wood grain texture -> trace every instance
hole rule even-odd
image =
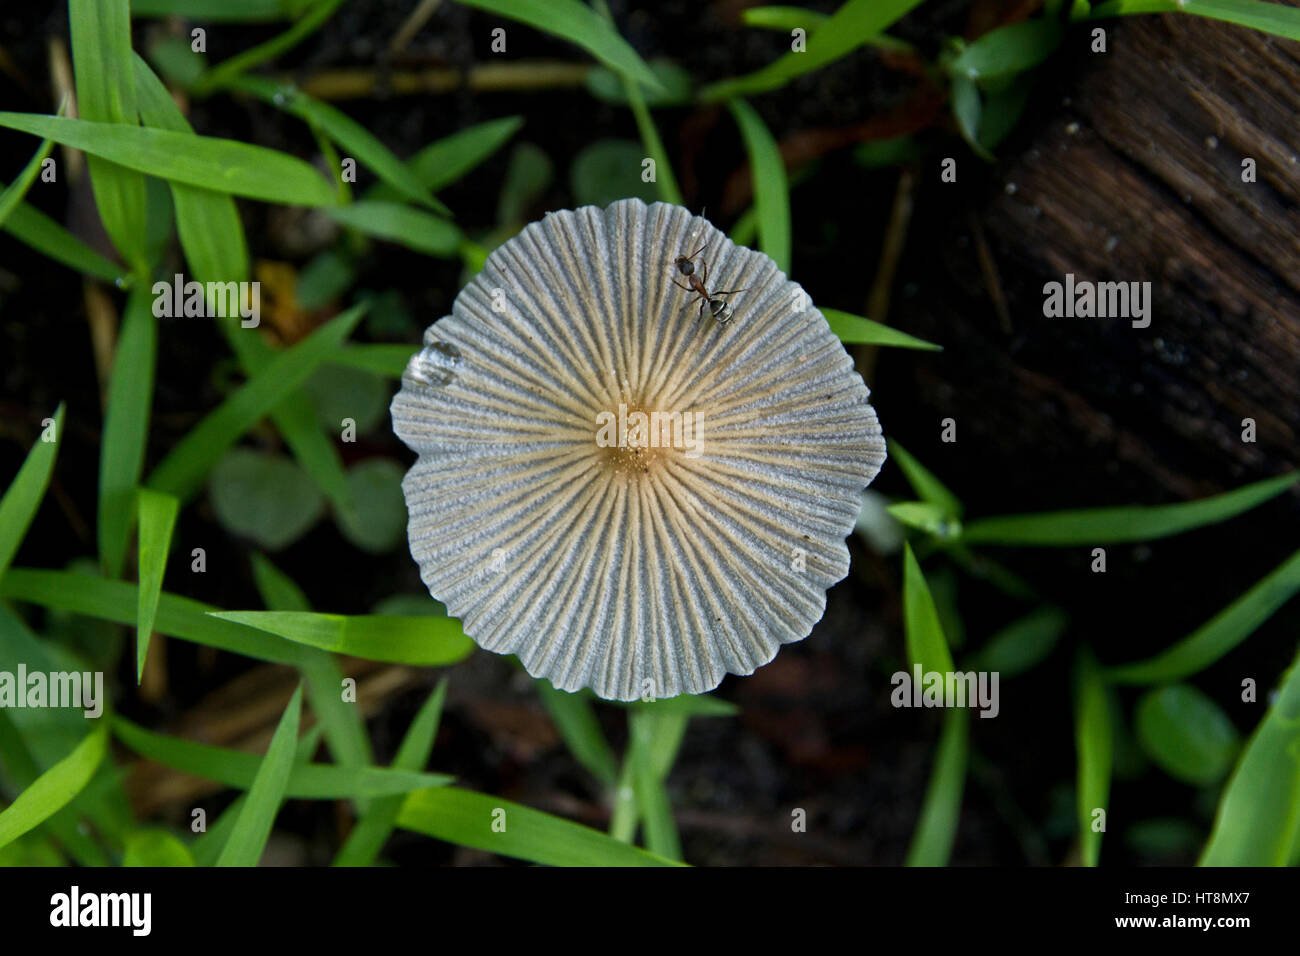
[[[937,169],[925,170],[891,320],[908,332],[945,345],[945,353],[883,363],[871,382],[877,406],[897,437],[962,497],[971,516],[1125,504],[1161,504],[1207,496],[1300,467],[1300,44],[1195,17],[1154,16],[1107,22],[1110,53],[1090,54],[1088,31],[1074,30],[1041,82],[1021,129],[989,168],[963,157],[958,187],[940,184]],[[1166,645],[1207,618],[1300,546],[1300,493],[1294,492],[1221,526],[1149,545],[1111,549],[1107,575],[1090,574],[1087,548],[1047,557],[1040,552],[1000,553],[1052,598],[1067,605],[1106,661],[1128,660]],[[1151,327],[1137,330],[1126,320],[1043,317],[1044,284],[1070,274],[1093,281],[1151,281],[1154,300]],[[1290,657],[1278,637],[1295,633],[1300,613],[1293,602],[1262,630],[1247,656],[1277,673]],[[1009,332],[1000,320],[977,250],[982,232],[1008,305]],[[940,442],[940,420],[957,419],[958,442]],[[1257,159],[1257,183],[1241,182],[1241,159]],[[1245,417],[1257,421],[1257,442],[1241,440]],[[1224,664],[1236,675],[1247,660],[1239,657]]]
[[[1041,506],[1108,503],[1098,493],[1067,499],[1059,490],[1105,484],[1105,475],[1128,474],[1125,491],[1163,500],[1194,497],[1300,465],[1300,45],[1201,18],[1164,16],[1110,23],[1110,53],[1093,58],[1080,53],[1086,37],[1075,34],[1077,80],[1039,108],[1048,117],[1027,140],[1005,146],[997,177],[1007,186],[983,203],[980,216],[1010,303],[1011,335],[1000,330],[968,234],[954,234],[943,252],[947,280],[927,283],[916,297],[917,324],[906,329],[948,345],[946,359],[921,364],[917,388],[938,413],[979,407],[979,414],[958,414],[968,451],[951,450],[959,457],[996,455],[1009,471],[1022,472],[1030,455],[1043,463]],[[1068,274],[1095,281],[1151,281],[1154,297],[1152,326],[1137,330],[1122,320],[1044,318],[1043,284]],[[1056,479],[1051,462],[1075,460],[1081,447],[1096,458],[1097,472]],[[1241,420],[1249,416],[1258,422],[1258,442],[1243,444]],[[1256,158],[1258,182],[1241,182],[1241,159]]]

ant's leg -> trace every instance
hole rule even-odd
[[[677,281],[676,278],[672,278],[672,282],[679,287],[684,289],[689,292],[693,291],[691,287],[687,285],[684,285]]]
[[[708,273],[708,265],[706,261],[701,260],[701,270],[702,274],[701,283],[707,287]]]

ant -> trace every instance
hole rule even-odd
[[[680,255],[674,259],[673,264],[678,273],[686,278],[688,284],[684,285],[674,277],[673,281],[675,285],[697,295],[701,301],[696,321],[704,317],[706,305],[709,310],[710,317],[722,325],[729,323],[733,317],[732,308],[723,297],[738,294],[747,290],[720,290],[710,293],[705,285],[708,272],[707,262],[700,258],[700,275],[696,275],[695,262],[707,246],[707,244],[688,256]]]

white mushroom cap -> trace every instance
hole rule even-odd
[[[748,674],[773,658],[780,644],[802,640],[824,613],[827,588],[845,577],[850,561],[845,541],[859,513],[862,492],[884,463],[885,445],[867,388],[824,318],[769,257],[734,244],[709,223],[677,205],[627,200],[549,214],[494,251],[445,316],[425,332],[425,347],[410,360],[391,408],[395,431],[420,456],[404,480],[411,550],[426,585],[478,644],[494,652],[516,654],[529,672],[571,692],[588,686],[605,699],[626,700],[710,691],[727,673]],[[697,458],[685,432],[673,447],[629,447],[645,434],[632,427],[622,447],[596,440],[622,404],[630,422],[636,411],[697,415]],[[730,324],[697,318],[699,298],[674,284],[674,259],[705,246],[709,291],[739,289]]]

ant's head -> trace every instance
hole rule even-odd
[[[680,255],[675,258],[674,265],[681,275],[688,276],[694,275],[696,270],[695,262],[707,248],[707,244],[702,246],[689,255]]]

